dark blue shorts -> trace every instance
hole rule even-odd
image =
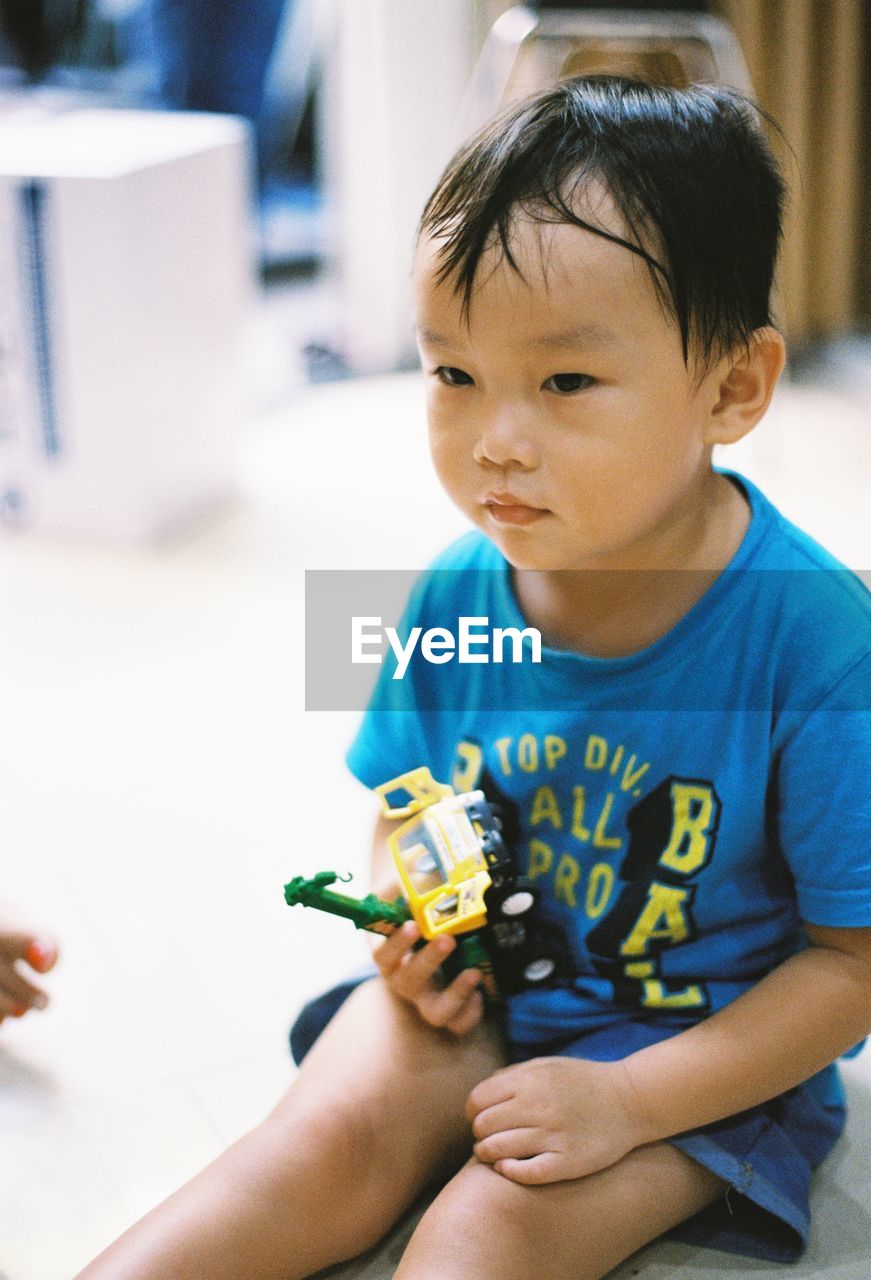
[[[824,1078],[817,1077],[771,1101],[722,1121],[670,1138],[670,1142],[730,1185],[725,1196],[669,1233],[672,1238],[732,1253],[769,1260],[791,1262],[798,1259],[806,1248],[810,1224],[809,1196],[812,1171],[825,1159],[843,1130],[846,1116],[844,1105],[832,1100]],[[616,1054],[613,1029],[605,1028],[568,1041],[524,1045],[508,1043],[510,1062],[545,1056],[569,1056],[599,1061],[614,1060],[661,1037],[648,1034],[651,1024],[639,1022],[622,1027]],[[306,1005],[289,1032],[293,1058],[300,1063],[319,1035],[353,990],[372,974],[354,977]]]

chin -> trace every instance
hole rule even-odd
[[[575,573],[604,567],[596,553],[578,550],[573,554],[570,550],[540,544],[536,545],[528,539],[525,546],[522,538],[496,537],[488,529],[486,535],[496,546],[513,569],[519,571],[559,573]]]
[[[540,545],[536,546],[528,538],[524,541],[522,537],[501,536],[496,537],[490,529],[483,531],[488,538],[498,549],[513,569],[520,571],[539,571],[563,569],[570,567],[558,554],[555,550]]]

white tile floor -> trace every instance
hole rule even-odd
[[[60,935],[64,959],[50,979],[51,1008],[0,1028],[0,1266],[9,1280],[66,1280],[113,1236],[263,1115],[293,1074],[285,1048],[286,1026],[301,1001],[357,964],[363,946],[348,927],[284,907],[280,888],[290,874],[336,864],[362,871],[371,800],[342,770],[353,715],[304,713],[302,691],[302,570],[317,567],[418,567],[463,525],[432,480],[425,454],[422,395],[418,374],[299,390],[285,408],[256,424],[245,440],[239,505],[200,534],[148,554],[23,539],[0,544],[0,891]],[[869,397],[785,387],[756,439],[734,451],[734,465],[761,482],[781,506],[856,568],[871,564],[871,528],[867,519]],[[791,1275],[866,1280],[871,1252],[871,1050],[846,1072],[855,1112],[850,1134],[817,1182],[817,1232],[810,1255]],[[634,1258],[618,1276],[773,1277],[779,1268],[662,1243]],[[341,1274],[386,1276],[385,1263],[369,1261]]]

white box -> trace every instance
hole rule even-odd
[[[234,489],[236,440],[248,408],[244,371],[247,330],[254,294],[253,232],[250,199],[250,141],[247,126],[233,117],[119,110],[21,108],[0,114],[0,526],[97,535],[128,541],[151,540],[228,497]]]

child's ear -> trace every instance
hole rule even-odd
[[[754,331],[751,335],[747,351],[742,350],[721,363],[714,404],[710,412],[706,433],[707,444],[727,444],[736,442],[752,430],[766,411],[785,362],[785,345],[782,335],[772,327],[768,326]]]

